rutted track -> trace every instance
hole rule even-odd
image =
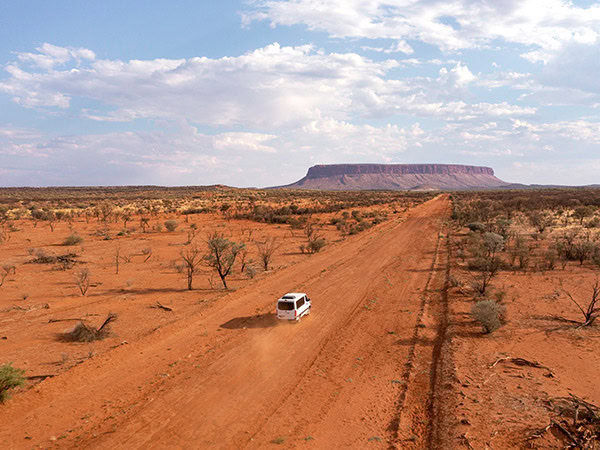
[[[11,448],[27,448],[39,444],[48,444],[51,436],[63,447],[140,448],[213,446],[218,448],[261,447],[278,438],[291,447],[313,439],[322,448],[362,446],[369,442],[392,446],[388,426],[396,413],[399,395],[410,391],[411,376],[404,380],[398,368],[404,366],[412,351],[410,346],[424,309],[417,297],[430,295],[429,280],[437,278],[438,257],[440,221],[447,215],[447,197],[440,197],[414,209],[406,221],[387,223],[250,286],[227,295],[202,314],[169,325],[150,336],[93,359],[15,399],[0,412],[0,423],[12,423],[0,430],[0,443]],[[271,315],[274,299],[285,291],[306,290],[314,300],[314,313],[297,326],[275,324]],[[410,395],[406,395],[404,406],[410,408]],[[25,433],[34,439],[23,442]]]

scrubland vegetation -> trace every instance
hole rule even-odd
[[[510,402],[529,402],[532,420],[541,427],[525,432],[521,437],[532,444],[548,445],[550,428],[567,444],[582,448],[594,448],[600,438],[600,417],[595,413],[583,419],[574,412],[584,407],[597,412],[598,408],[586,401],[594,391],[593,371],[588,370],[589,366],[600,367],[597,355],[588,352],[597,345],[600,285],[600,192],[595,189],[550,189],[534,191],[500,191],[452,193],[451,252],[453,256],[449,286],[456,327],[466,326],[465,317],[480,326],[479,337],[457,339],[459,350],[474,368],[508,362],[514,367],[534,367],[548,369],[547,379],[527,375],[537,383],[524,386],[509,379],[514,374],[480,373],[474,369],[460,371],[474,379],[478,373],[489,386],[478,393],[479,397],[501,386],[502,392],[496,391],[492,402],[473,406],[469,413],[491,414],[497,410],[500,415]],[[480,418],[481,422],[474,423],[490,430],[491,422]],[[495,433],[502,433],[503,425],[498,425]]]
[[[204,188],[161,188],[157,187],[0,189],[0,321],[31,321],[27,328],[15,329],[8,327],[0,332],[8,346],[0,362],[15,361],[15,367],[27,366],[27,373],[44,372],[48,358],[55,358],[55,373],[64,370],[109,347],[102,341],[129,340],[157,329],[167,320],[178,320],[254,280],[322,251],[335,243],[393,218],[401,218],[408,209],[433,197],[431,193],[373,192],[334,192],[234,189],[215,186]],[[31,341],[40,338],[42,342],[37,350]],[[89,346],[81,352],[78,345]]]

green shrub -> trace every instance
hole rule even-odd
[[[174,220],[168,220],[163,223],[168,231],[171,232],[175,231],[178,226],[178,222]]]
[[[67,246],[71,246],[76,245],[82,243],[84,239],[79,234],[75,233],[73,233],[65,238],[63,242],[63,245]]]
[[[24,370],[12,367],[12,363],[7,363],[0,366],[0,403],[4,402],[5,400],[9,398],[9,391],[14,388],[19,387],[24,385],[25,378],[24,375],[25,371]]]
[[[501,327],[504,321],[506,310],[505,306],[491,299],[487,299],[485,300],[480,300],[473,305],[471,312],[473,319],[481,324],[483,328],[483,332],[486,334],[490,333]]]

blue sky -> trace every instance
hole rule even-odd
[[[387,163],[437,162],[492,166],[500,178],[513,182],[575,185],[600,183],[600,18],[600,3],[591,1],[374,0],[128,1],[43,1],[3,0],[0,4],[0,186],[163,184],[168,185],[226,184],[236,186],[265,186],[292,183],[314,164],[360,162]]]

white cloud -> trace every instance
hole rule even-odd
[[[82,108],[79,113],[82,117],[97,121],[113,122],[147,119],[187,120],[200,124],[218,127],[240,126],[263,130],[300,126],[313,120],[328,118],[338,120],[406,114],[433,116],[453,114],[461,116],[476,116],[488,113],[495,115],[499,109],[517,115],[530,113],[530,108],[506,107],[504,103],[487,107],[477,104],[471,105],[461,100],[468,85],[478,79],[467,66],[457,61],[452,68],[441,67],[439,79],[390,77],[390,71],[405,64],[414,64],[416,60],[398,61],[392,60],[374,61],[354,53],[326,53],[311,46],[283,47],[276,43],[236,57],[140,60],[95,60],[79,67],[61,70],[54,68],[43,71],[28,71],[15,62],[5,67],[10,77],[0,82],[0,90],[10,95],[15,102],[25,107],[69,109],[73,98],[96,101],[103,109]],[[45,54],[60,58],[72,57],[74,51],[44,44]],[[77,55],[94,54],[84,49],[77,49]]]
[[[439,73],[440,75],[440,81],[445,83],[449,83],[457,87],[462,87],[467,85],[476,79],[475,75],[473,75],[467,66],[464,66],[459,63],[449,71],[444,67],[440,69]]]
[[[524,56],[533,61],[543,61],[566,44],[571,42],[591,44],[598,41],[600,26],[600,4],[595,4],[587,8],[579,7],[566,0],[514,0],[494,1],[464,0],[293,0],[257,0],[251,4],[253,8],[243,16],[246,23],[256,20],[268,20],[272,26],[304,24],[311,30],[325,31],[332,36],[341,38],[394,39],[400,42],[415,40],[434,45],[445,51],[485,47],[494,40],[501,39],[506,42],[533,47]]]
[[[82,48],[68,48],[56,46],[48,43],[45,43],[36,49],[39,53],[18,53],[17,56],[20,62],[30,63],[43,69],[51,69],[57,65],[62,65],[74,60],[79,63],[83,60],[88,60],[93,61],[96,57],[94,52],[88,49]]]

